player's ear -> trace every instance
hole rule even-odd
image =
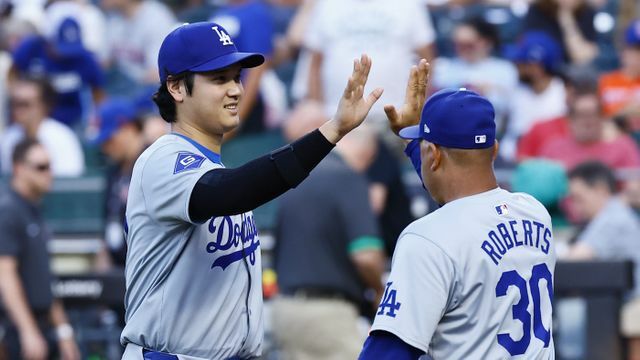
[[[184,83],[181,79],[174,79],[170,78],[166,80],[166,84],[168,91],[176,102],[182,102],[186,95],[186,89]]]

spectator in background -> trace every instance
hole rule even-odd
[[[599,90],[603,105],[605,115],[611,117],[616,115],[627,117],[633,130],[640,131],[640,20],[636,20],[628,26],[625,32],[624,45],[621,55],[622,66],[619,70],[606,74],[602,75],[600,79]]]
[[[36,139],[44,146],[51,157],[51,166],[52,174],[57,177],[71,177],[80,176],[84,171],[85,166],[83,150],[77,137],[70,128],[60,122],[49,117],[50,111],[55,98],[55,93],[51,87],[45,80],[27,77],[16,79],[10,83],[10,94],[9,103],[14,123],[7,129],[0,139],[0,161],[2,168],[2,173],[6,174],[11,171],[11,158],[15,145],[25,138]]]
[[[531,158],[535,158],[540,156],[542,148],[557,137],[565,137],[570,136],[570,129],[569,120],[566,113],[561,116],[543,121],[539,121],[532,125],[530,129],[519,138],[517,149],[517,161],[520,162]],[[586,73],[582,71],[567,71],[565,74],[565,82],[566,102],[567,106],[572,103],[576,94],[582,94],[589,91],[594,92],[597,86],[597,78],[591,73]],[[608,132],[617,132],[614,125],[605,121],[605,127],[609,127]]]
[[[640,167],[640,152],[633,140],[627,135],[620,135],[610,139],[605,136],[605,124],[608,120],[603,117],[601,104],[596,86],[577,88],[569,100],[569,110],[568,114],[569,122],[569,133],[563,136],[557,136],[546,143],[540,150],[540,157],[558,161],[562,163],[568,170],[583,162],[589,160],[598,160],[610,167],[616,169]]]
[[[98,109],[99,131],[93,143],[101,148],[112,164],[108,174],[106,205],[106,225],[104,237],[112,265],[124,267],[126,256],[125,229],[124,230],[126,203],[134,163],[146,147],[145,141],[142,131],[142,124],[138,120],[134,104],[125,98],[112,98],[104,102]],[[108,267],[102,262],[102,268]]]
[[[273,328],[275,337],[283,352],[283,360],[356,359],[366,335],[358,326],[358,308],[365,300],[364,293],[367,288],[373,289],[375,295],[367,301],[371,312],[377,305],[383,290],[381,277],[385,266],[382,242],[378,235],[375,217],[369,204],[366,178],[360,174],[366,166],[366,161],[372,157],[370,148],[375,135],[366,129],[357,129],[342,140],[335,150],[316,168],[305,182],[282,197],[277,218],[275,264],[281,296],[273,301]],[[285,123],[285,135],[295,138],[327,120],[320,105],[303,104],[298,116]],[[314,204],[313,210],[309,208],[309,202]]]
[[[62,303],[54,298],[51,290],[52,278],[47,244],[50,234],[43,220],[39,205],[42,198],[50,189],[52,182],[50,157],[43,146],[33,140],[24,140],[17,145],[12,160],[13,171],[11,179],[10,190],[0,195],[0,261],[0,294],[2,301],[2,307],[10,322],[7,327],[4,342],[9,359],[55,359],[58,354],[62,360],[74,360],[81,358],[74,339],[73,330],[68,321]]]
[[[502,158],[508,161],[514,161],[516,154],[516,144],[520,137],[524,134],[537,122],[562,116],[566,113],[566,97],[565,88],[562,79],[558,76],[562,62],[561,55],[561,49],[556,41],[544,32],[531,32],[523,35],[513,52],[508,55],[517,65],[520,83],[512,95],[509,112],[509,118],[505,134],[501,142],[500,151]]]
[[[155,0],[101,0],[102,7],[111,14],[107,21],[107,39],[109,50],[107,65],[110,71],[109,91],[121,95],[136,93],[141,87],[150,86],[157,87],[159,80],[157,61],[158,52],[164,38],[177,24],[175,17],[167,6]]]
[[[509,100],[514,92],[518,82],[518,76],[515,66],[506,60],[500,59],[492,55],[498,46],[499,39],[497,29],[480,17],[464,21],[457,25],[453,33],[453,42],[456,53],[456,58],[440,58],[436,59],[432,81],[432,86],[436,89],[459,87],[466,87],[483,95],[491,101],[496,111],[496,124],[499,134],[503,133],[508,111]]]
[[[108,54],[108,49],[106,41],[107,32],[106,21],[106,16],[93,0],[49,0],[45,11],[48,24],[58,24],[67,17],[71,17],[79,23],[82,37],[82,41],[87,50],[94,54],[100,62],[106,61]]]
[[[263,76],[270,68],[274,49],[273,44],[273,38],[274,30],[268,7],[262,0],[228,0],[228,5],[215,13],[211,20],[219,24],[227,30],[239,51],[262,53],[265,57],[265,63],[260,66],[245,70],[242,81],[244,88],[244,96],[240,106],[239,113],[241,124],[238,134],[259,133],[265,130],[267,112],[263,95],[260,92],[260,87]]]
[[[310,68],[308,97],[324,102],[328,114],[335,109],[342,93],[345,78],[349,77],[355,59],[363,53],[369,54],[375,63],[372,67],[368,82],[385,89],[380,102],[374,105],[366,120],[378,128],[380,134],[389,135],[388,124],[383,109],[383,104],[403,104],[405,87],[410,67],[415,63],[416,57],[428,59],[432,58],[432,44],[435,38],[435,33],[426,6],[415,0],[409,0],[398,2],[383,0],[323,0],[317,2],[312,14],[304,45],[312,51]]]
[[[103,99],[104,74],[93,54],[84,47],[78,22],[72,18],[65,18],[57,25],[52,25],[53,29],[47,37],[35,36],[25,39],[15,50],[13,54],[14,63],[12,72],[17,75],[27,75],[49,79],[56,93],[55,105],[51,114],[53,118],[66,124],[73,128],[78,126],[87,115],[88,110],[83,97],[84,92],[90,90],[93,96],[93,100],[96,104]]]
[[[531,5],[524,21],[523,28],[524,32],[535,31],[544,31],[549,33],[552,38],[562,46],[562,54],[564,62],[576,65],[589,65],[598,54],[598,48],[596,42],[596,31],[594,27],[595,12],[586,0],[536,0]]]
[[[610,168],[600,162],[587,162],[579,165],[569,172],[569,194],[572,210],[579,215],[579,220],[587,225],[577,237],[577,241],[568,251],[565,258],[571,260],[587,260],[596,259],[619,260],[631,260],[635,263],[634,279],[640,279],[640,219],[630,206],[616,196],[616,180]],[[636,281],[636,285],[629,295],[628,302],[623,306],[622,315],[622,331],[624,335],[630,338],[628,359],[640,359],[640,331],[637,324],[638,318],[624,315],[637,312],[640,305],[640,282]]]

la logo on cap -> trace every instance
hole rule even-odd
[[[213,26],[212,29],[216,32],[219,37],[220,43],[221,41],[223,45],[233,45],[231,38],[224,30],[222,31],[217,27],[219,26]]]

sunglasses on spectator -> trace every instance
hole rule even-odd
[[[25,163],[31,168],[39,172],[49,172],[51,168],[51,167],[50,163],[27,163],[29,162]]]

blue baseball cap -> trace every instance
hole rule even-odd
[[[640,46],[640,20],[636,20],[632,22],[631,22],[629,26],[627,28],[625,32],[625,41],[626,45],[631,46]]]
[[[420,124],[402,129],[399,134],[404,139],[423,139],[435,144],[451,148],[470,149],[479,149],[488,148],[494,145],[496,131],[494,107],[486,98],[465,88],[458,89],[443,89],[432,95],[426,102],[422,111]]]
[[[537,63],[543,65],[546,70],[550,72],[558,71],[563,59],[563,52],[562,48],[558,42],[544,31],[532,31],[524,34],[514,49],[507,54],[508,58],[517,63]]]
[[[72,57],[80,54],[86,52],[85,48],[82,41],[81,29],[77,21],[74,18],[68,17],[61,21],[52,39],[52,44],[58,54],[64,57]]]
[[[158,65],[161,82],[164,83],[169,75],[176,75],[186,71],[199,72],[204,72],[222,69],[239,62],[244,69],[261,65],[265,60],[263,55],[256,53],[239,52],[228,33],[222,26],[212,22],[200,22],[180,26],[166,36],[161,46],[158,57]]]
[[[123,125],[135,120],[137,114],[135,104],[132,102],[124,98],[111,98],[102,103],[97,110],[97,114],[99,123],[99,128],[96,137],[92,139],[91,143],[95,145],[99,146],[108,141]]]

